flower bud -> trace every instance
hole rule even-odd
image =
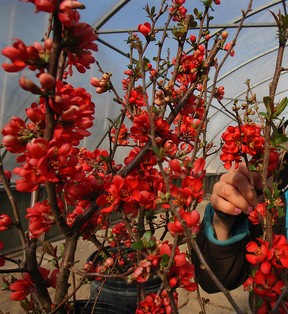
[[[51,75],[47,73],[42,73],[41,75],[40,73],[39,80],[40,81],[42,88],[44,88],[46,90],[52,90],[54,88],[55,84],[55,78]]]
[[[32,81],[22,76],[21,78],[20,76],[19,84],[23,89],[32,93],[33,94],[38,94],[38,95],[42,94],[42,92],[40,88]]]
[[[226,40],[228,37],[228,32],[227,31],[223,31],[221,35],[222,39]]]
[[[62,10],[81,9],[85,9],[85,5],[77,1],[67,0],[65,0],[60,4],[59,9]]]

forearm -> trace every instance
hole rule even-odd
[[[214,210],[209,203],[206,209],[201,229],[197,236],[196,240],[206,261],[214,273],[227,289],[233,289],[240,285],[245,280],[247,267],[245,259],[245,246],[249,233],[247,217],[242,214],[240,218],[238,215],[235,219],[224,222],[214,213]],[[204,270],[196,257],[194,261],[195,264],[197,280],[203,289],[209,293],[218,292],[218,288],[212,284],[208,274],[205,269]]]

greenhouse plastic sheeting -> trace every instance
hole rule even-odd
[[[284,13],[286,9],[286,1],[274,1],[254,0],[253,8],[245,22],[235,48],[236,53],[233,58],[229,58],[221,71],[217,85],[225,85],[225,96],[223,100],[224,106],[230,109],[235,99],[245,100],[246,87],[245,82],[248,78],[260,104],[264,96],[268,95],[270,82],[273,75],[278,43],[275,22],[270,11],[278,13],[279,9]],[[87,22],[95,27],[99,33],[99,51],[94,54],[106,72],[113,72],[113,84],[121,92],[121,82],[123,71],[128,61],[126,55],[129,48],[125,41],[128,37],[127,31],[137,31],[138,24],[147,21],[147,14],[143,9],[147,2],[150,6],[159,6],[161,0],[125,0],[118,1],[106,0],[88,0],[80,2],[85,4],[86,10],[81,11],[81,21]],[[35,14],[33,5],[15,0],[1,0],[0,23],[0,38],[1,48],[12,44],[14,38],[20,38],[29,45],[36,41],[41,41],[47,25],[47,15],[39,12]],[[96,146],[110,123],[105,117],[115,118],[119,110],[119,105],[113,103],[112,94],[95,95],[95,89],[91,87],[89,83],[90,77],[99,75],[98,70],[94,67],[84,75],[75,75],[71,81],[72,85],[85,87],[93,96],[96,107],[96,115],[95,124],[91,132],[96,135],[81,143],[91,149]],[[0,127],[13,116],[23,116],[23,108],[29,107],[35,98],[18,87],[19,75],[30,76],[29,70],[19,73],[9,73],[1,72],[0,79],[0,93],[1,97],[0,116]],[[242,15],[241,10],[246,9],[249,1],[244,0],[240,1],[221,0],[221,5],[214,7],[214,19],[210,22],[213,28],[211,33],[227,29],[231,38],[236,31],[237,24]],[[219,145],[222,132],[231,123],[231,119],[216,102],[210,113],[210,126],[208,130],[208,139]],[[286,72],[282,73],[276,98],[280,100],[287,95],[288,79]],[[223,168],[218,155],[216,155],[208,161],[207,171],[211,173],[222,172]],[[202,8],[201,0],[187,1],[184,5],[190,9],[195,6]],[[167,41],[172,55],[176,43]],[[147,54],[152,56],[157,46],[152,46]],[[13,163],[13,158],[8,156],[9,163]],[[164,21],[160,20],[160,28],[164,26]],[[5,58],[1,55],[0,62],[5,62]],[[284,60],[284,65],[287,64],[287,53]],[[288,114],[284,111],[283,116]]]

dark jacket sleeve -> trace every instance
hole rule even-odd
[[[240,215],[237,219],[231,238],[225,241],[220,241],[215,238],[212,222],[214,211],[210,204],[209,204],[206,209],[203,221],[202,222],[201,229],[197,236],[196,241],[207,263],[211,269],[224,286],[227,289],[231,290],[236,288],[244,282],[248,275],[248,264],[245,258],[245,247],[250,235],[248,222],[246,215]],[[200,263],[198,258],[194,257],[195,270],[196,278],[203,290],[209,293],[214,293],[219,292],[219,288],[214,283],[205,269]]]

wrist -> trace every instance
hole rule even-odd
[[[235,216],[225,214],[219,211],[220,215],[215,210],[213,217],[212,224],[214,229],[215,235],[216,238],[221,241],[227,240],[229,239],[231,234],[231,230],[235,221]],[[222,214],[224,215],[226,216],[222,216]]]

